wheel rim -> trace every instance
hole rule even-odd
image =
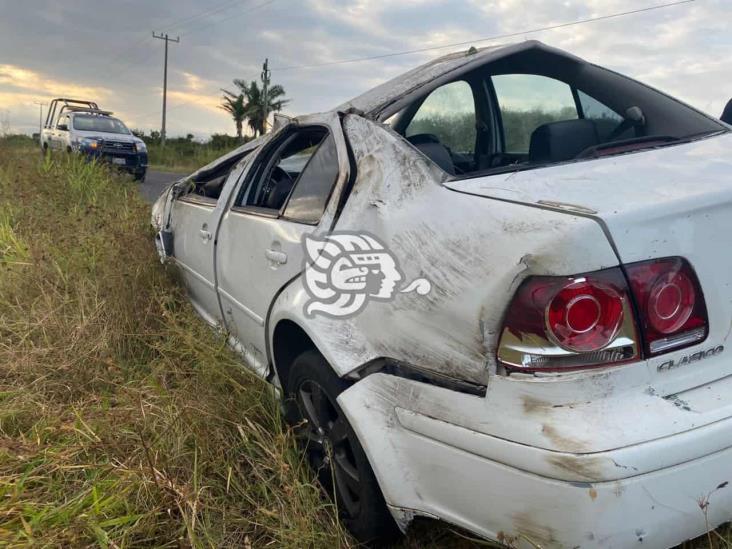
[[[310,464],[316,472],[322,484],[326,486],[334,485],[338,502],[349,516],[354,517],[358,515],[360,508],[361,478],[349,435],[349,431],[346,419],[321,386],[314,381],[308,380],[300,385],[296,395],[298,405],[306,422],[298,428],[298,435],[304,445]]]

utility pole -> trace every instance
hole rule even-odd
[[[162,117],[161,138],[161,147],[165,147],[166,131],[166,110],[167,88],[167,76],[168,54],[168,42],[180,43],[180,39],[179,36],[174,39],[169,38],[168,33],[158,35],[153,31],[152,36],[155,38],[160,39],[165,41],[164,66],[163,97]]]
[[[271,72],[268,68],[268,59],[266,58],[263,66],[263,70],[261,74],[261,78],[263,83],[263,89],[262,93],[263,97],[263,121],[262,134],[266,133],[266,128],[268,116],[268,90],[270,79]]]

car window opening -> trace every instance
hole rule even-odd
[[[255,166],[249,176],[236,205],[240,207],[262,208],[268,210],[277,211],[281,210],[321,144],[328,135],[327,129],[319,127],[302,129],[286,136],[275,144],[274,150]]]
[[[717,121],[649,87],[600,67],[549,52],[529,52],[519,53],[486,65],[432,90],[388,118],[389,125],[450,176],[463,177],[528,169],[667,146],[727,130]]]
[[[188,196],[195,197],[199,201],[207,202],[214,204],[218,201],[226,181],[233,170],[234,170],[241,160],[249,156],[252,151],[248,150],[223,161],[209,169],[199,171],[191,180],[192,184],[188,192]]]

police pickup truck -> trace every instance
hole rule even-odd
[[[127,127],[109,111],[100,110],[96,102],[63,98],[57,98],[51,102],[41,134],[40,143],[44,151],[63,151],[82,154],[105,161],[133,175],[136,180],[144,181],[148,164],[148,157],[146,145],[141,139],[133,135]]]

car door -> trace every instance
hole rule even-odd
[[[179,268],[193,306],[202,317],[212,325],[220,325],[222,321],[221,309],[215,289],[214,254],[214,236],[229,195],[246,166],[246,160],[242,160],[234,167],[226,167],[223,174],[215,173],[214,181],[222,176],[226,179],[219,197],[206,196],[194,190],[182,195],[172,202],[169,229],[173,234],[173,258]],[[196,183],[196,189],[202,189],[206,186],[205,182]]]
[[[327,224],[324,214],[336,184],[345,176],[339,164],[339,147],[336,141],[343,139],[339,127],[322,125],[302,127],[292,126],[261,152],[252,165],[229,208],[223,215],[218,231],[216,261],[218,289],[227,328],[234,339],[233,343],[255,370],[264,376],[268,365],[266,347],[266,320],[269,308],[279,290],[302,272],[304,257],[302,238]]]
[[[65,149],[67,142],[67,136],[70,129],[69,125],[71,124],[70,117],[67,115],[62,115],[59,119],[53,132],[52,147],[58,150],[62,150]]]

